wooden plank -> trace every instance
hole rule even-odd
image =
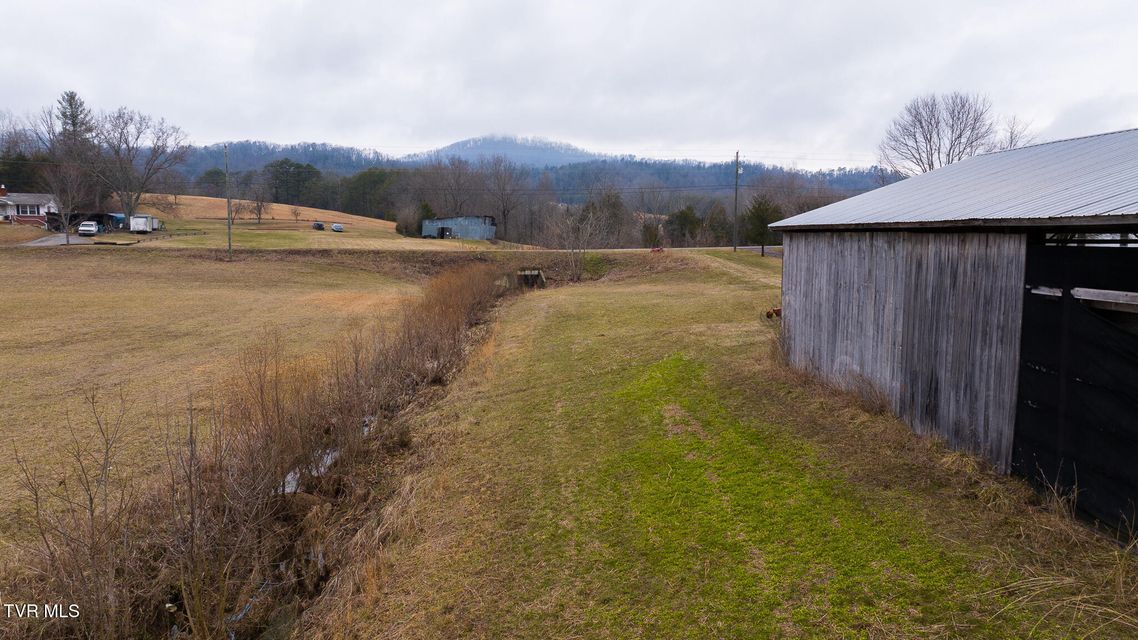
[[[1138,293],[1123,291],[1096,289],[1087,288],[1075,287],[1071,289],[1071,295],[1077,299],[1092,301],[1107,302],[1125,305],[1134,305],[1138,306]]]
[[[1009,464],[1014,423],[1026,236],[1019,234],[873,232],[785,233],[783,323],[789,337],[791,363],[848,389],[868,381],[885,393],[895,412],[919,433],[940,435],[953,447],[981,454],[1005,472]]]

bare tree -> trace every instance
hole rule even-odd
[[[478,190],[479,176],[473,171],[469,162],[459,157],[450,157],[446,163],[442,181],[443,191],[444,211],[446,215],[459,216],[470,213],[470,207]]]
[[[1008,150],[1032,144],[1035,140],[1035,136],[1030,130],[1031,123],[1012,115],[1004,119],[1002,124],[1002,128],[995,143],[996,150]]]
[[[549,234],[554,246],[564,251],[570,276],[574,280],[579,280],[583,274],[585,252],[589,249],[598,248],[606,239],[609,233],[608,224],[609,218],[601,207],[567,207],[562,214],[550,216],[549,225]]]
[[[241,175],[234,186],[236,190],[236,195],[233,201],[233,216],[234,220],[244,217],[253,219],[259,224],[268,210],[270,201],[270,188],[265,182],[261,181],[257,173],[252,171]]]
[[[146,196],[140,201],[140,205],[144,205],[152,210],[174,217],[180,217],[180,206],[176,195],[161,193],[153,193]]]
[[[189,150],[184,132],[176,126],[129,109],[120,108],[100,118],[96,134],[101,152],[101,161],[96,164],[96,175],[118,199],[128,220],[136,211],[144,194],[153,188],[160,176],[183,162]]]
[[[520,240],[527,243],[545,245],[549,244],[547,224],[554,214],[561,212],[552,178],[548,172],[543,172],[539,177],[535,188],[527,191],[523,200],[525,205],[519,210],[522,217],[518,226]]]
[[[912,99],[891,123],[879,147],[879,161],[882,166],[903,175],[914,175],[926,172],[981,153],[1003,148],[1012,148],[1026,142],[1029,138],[1026,125],[1011,117],[1005,137],[1000,137],[997,118],[993,115],[991,101],[985,95],[954,92],[945,95],[930,94]]]
[[[35,468],[17,454],[16,462],[21,474],[19,481],[31,504],[30,522],[27,530],[35,534],[35,542],[29,541],[26,550],[38,563],[54,593],[80,608],[83,618],[77,621],[84,633],[75,637],[105,638],[137,636],[144,615],[130,605],[147,598],[140,538],[132,535],[132,526],[141,504],[131,479],[120,462],[124,452],[126,404],[121,393],[115,406],[108,412],[92,390],[85,395],[95,433],[80,432],[68,417],[65,444],[60,456],[66,467],[49,470]]]
[[[604,229],[604,234],[594,240],[591,246],[595,248],[602,245],[607,248],[630,246],[638,242],[642,231],[624,203],[620,190],[609,181],[605,181],[594,186],[584,206],[584,213],[600,218],[600,229]]]
[[[657,178],[651,177],[642,180],[637,189],[634,205],[636,211],[647,214],[665,214],[676,209],[676,193],[666,188],[665,184]]]
[[[485,178],[489,197],[499,218],[503,238],[509,240],[513,238],[510,234],[509,224],[512,213],[521,205],[522,197],[521,192],[525,185],[526,177],[525,171],[503,156],[495,156],[479,164],[479,169]]]
[[[227,422],[221,409],[207,412],[207,434],[203,438],[195,424],[197,420],[191,406],[186,425],[189,438],[177,444],[170,437],[167,446],[167,476],[168,492],[163,504],[168,510],[169,536],[165,543],[169,563],[178,576],[178,586],[183,608],[179,613],[193,637],[214,638],[234,637],[233,630],[250,604],[267,582],[258,576],[258,561],[273,544],[265,534],[276,506],[273,488],[276,478],[271,468],[255,466],[259,462],[270,462],[275,451],[274,443],[261,440],[258,434],[236,428]],[[238,606],[238,614],[231,614],[229,608]]]
[[[251,203],[250,212],[254,218],[257,224],[261,223],[264,215],[267,210],[267,204],[265,196],[261,190],[254,191],[254,199]]]
[[[785,215],[795,215],[821,207],[843,199],[848,196],[830,187],[822,178],[804,176],[795,172],[769,172],[753,180],[744,191],[749,202],[760,196],[769,199],[783,211]]]
[[[302,213],[301,209],[297,206],[293,206],[290,210],[290,215],[294,218],[294,222],[299,223]]]
[[[233,218],[238,219],[244,217],[251,217],[259,224],[261,223],[264,215],[268,208],[266,190],[260,188],[256,188],[249,192],[248,199],[237,200],[233,202]]]
[[[9,111],[0,109],[0,156],[30,156],[38,150],[36,138],[23,119],[16,116]]]
[[[95,181],[89,169],[97,156],[97,150],[94,140],[96,123],[91,111],[74,90],[62,93],[55,106],[45,108],[33,123],[31,129],[47,158],[40,171],[41,181],[56,200],[58,207],[57,213],[65,234],[65,242],[70,245],[70,231],[81,207],[91,203],[96,193]]]

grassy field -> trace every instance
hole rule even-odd
[[[237,220],[232,234],[235,248],[256,249],[301,249],[305,248],[454,251],[491,248],[490,243],[458,240],[427,240],[405,237],[396,233],[394,222],[324,210],[296,206],[300,213],[299,220],[292,215],[293,206],[269,204],[261,222],[246,218]],[[145,245],[157,247],[202,248],[224,248],[227,243],[225,199],[194,196],[178,196],[176,208],[171,212],[160,212],[146,206],[143,210],[157,215],[166,222],[167,230],[177,235],[166,239],[148,240]],[[313,230],[310,225],[315,221],[325,222],[327,229],[322,232]],[[331,223],[341,223],[346,231],[340,233],[330,231]]]
[[[230,263],[188,252],[74,247],[66,249],[8,249],[0,252],[0,268],[6,275],[0,282],[0,378],[5,381],[4,401],[0,403],[0,444],[4,451],[0,464],[0,514],[8,510],[17,473],[12,461],[13,446],[34,464],[50,461],[64,442],[68,415],[83,430],[91,428],[81,395],[98,386],[109,401],[121,384],[134,411],[182,410],[191,391],[224,382],[237,352],[277,330],[289,354],[315,353],[332,341],[341,340],[351,327],[384,318],[406,297],[417,294],[418,279],[381,275],[368,265],[358,269],[347,262],[335,265],[306,256],[249,257]],[[159,466],[163,431],[155,420],[149,432],[133,433],[129,450],[137,456],[140,471]]]
[[[706,251],[586,256],[585,272],[597,281],[528,293],[505,302],[469,363],[436,402],[408,413],[413,445],[375,469],[373,494],[388,496],[376,531],[359,531],[366,553],[334,578],[304,616],[299,637],[481,638],[1032,637],[1134,637],[1138,592],[1131,555],[1079,525],[1016,480],[995,475],[975,460],[914,435],[895,419],[784,367],[772,347],[778,326],[763,313],[779,303],[780,262],[752,252]],[[134,412],[179,410],[193,391],[227,380],[239,351],[277,330],[289,355],[317,354],[356,326],[382,319],[418,290],[426,273],[475,256],[451,253],[312,251],[242,252],[232,264],[210,251],[154,250],[148,242],[131,248],[4,249],[0,261],[8,276],[0,286],[0,374],[9,382],[0,409],[0,442],[39,465],[57,460],[68,417],[88,431],[80,392],[123,384]],[[129,447],[140,475],[161,467],[163,432],[155,415],[153,430],[132,433]],[[506,262],[548,260],[551,274],[561,254],[498,252],[487,256]],[[16,470],[6,457],[0,488],[13,497]],[[19,500],[0,501],[0,522],[9,523]],[[19,536],[10,526],[0,526],[0,540]]]
[[[16,245],[43,237],[49,235],[48,232],[38,228],[26,225],[16,225],[5,223],[0,223],[0,246],[7,246]]]
[[[1062,637],[1130,637],[1133,630],[1069,606],[1041,622],[1053,603],[1020,602],[1017,587],[1053,574],[1066,586],[1099,577],[1109,584],[1112,567],[1123,566],[1116,547],[1043,507],[1022,482],[993,475],[971,459],[914,436],[892,417],[863,410],[855,400],[788,371],[771,356],[773,330],[761,312],[778,304],[779,262],[752,254],[712,252],[659,258],[671,267],[529,294],[503,308],[494,332],[443,401],[413,421],[416,445],[382,520],[394,539],[376,550],[355,589],[326,593],[327,614],[311,625],[331,637],[455,638]]]

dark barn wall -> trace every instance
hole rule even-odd
[[[1045,490],[1054,486],[1077,493],[1076,506],[1080,512],[1122,532],[1138,523],[1138,413],[1138,314],[1087,303],[1072,296],[1076,288],[1122,291],[1138,291],[1138,249],[1100,246],[1060,246],[1035,244],[1027,247],[1026,284],[1032,287],[1048,287],[1059,295],[1025,294],[1018,401],[1012,468]]]
[[[1020,234],[871,232],[787,232],[784,237],[783,321],[791,363],[849,389],[865,380],[886,394],[894,411],[918,433],[941,435],[950,446],[982,455],[1003,472],[1008,472],[1014,430],[1026,238]]]

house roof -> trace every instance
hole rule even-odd
[[[15,205],[45,205],[54,201],[54,197],[49,194],[33,193],[9,193],[0,197],[0,204]]]
[[[1085,225],[1138,224],[1138,128],[1035,145],[976,156],[770,225],[780,230],[884,228],[1068,226]]]

